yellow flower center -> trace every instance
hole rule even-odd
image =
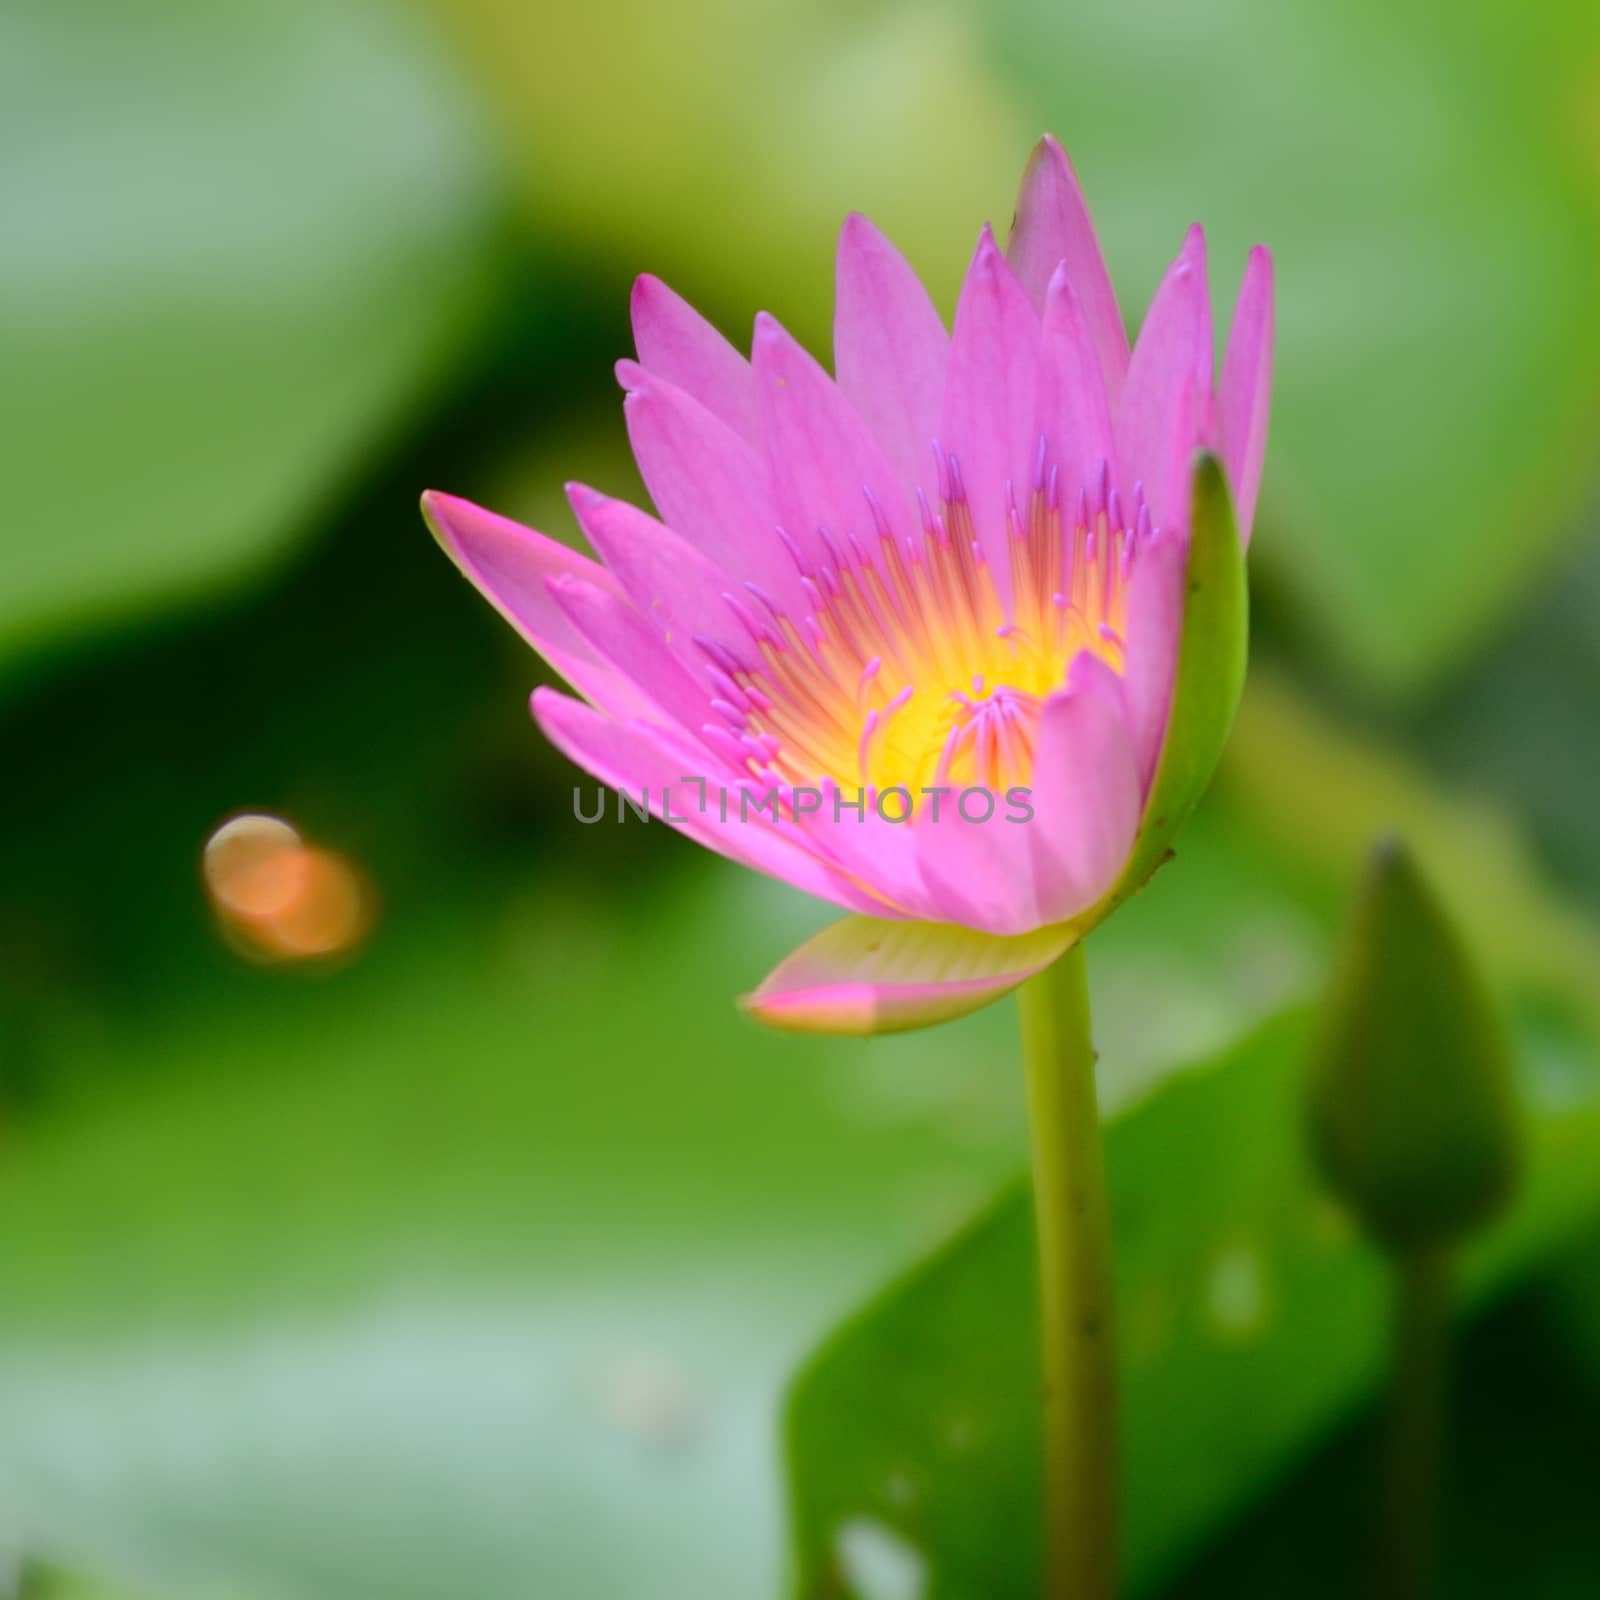
[[[760,660],[729,674],[743,704],[722,703],[757,777],[788,786],[823,786],[830,780],[846,795],[902,787],[919,807],[921,791],[941,785],[986,787],[997,795],[1032,778],[1036,724],[1045,699],[1063,683],[1072,660],[1086,648],[1122,672],[1128,570],[1134,541],[1114,492],[1065,514],[1048,486],[1033,492],[1025,519],[1013,508],[1007,514],[1011,601],[1008,613],[977,540],[957,476],[957,492],[943,500],[939,514],[924,513],[920,539],[901,539],[879,518],[877,562],[853,541],[848,552],[829,540],[830,562],[801,579],[814,608],[799,624],[770,606],[754,628]]]

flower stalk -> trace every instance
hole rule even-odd
[[[1418,1600],[1429,1592],[1434,1570],[1447,1406],[1452,1278],[1450,1257],[1444,1249],[1417,1249],[1395,1258],[1385,1505],[1378,1591],[1382,1600]]]
[[[1081,942],[1023,985],[1019,992],[1032,1145],[1038,1244],[1044,1400],[1044,1466],[1048,1600],[1107,1600],[1115,1593],[1117,1444],[1111,1236],[1085,965]]]

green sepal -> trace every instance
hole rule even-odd
[[[1136,840],[1125,869],[1106,899],[1079,922],[1085,928],[1098,922],[1139,889],[1171,854],[1173,841],[1207,789],[1227,742],[1242,695],[1248,660],[1249,626],[1248,589],[1244,554],[1224,470],[1215,454],[1197,452],[1192,475],[1190,540],[1186,566],[1182,633],[1163,748]]]

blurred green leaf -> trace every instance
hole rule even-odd
[[[941,303],[950,307],[984,215],[1008,216],[1030,140],[1002,85],[983,71],[976,18],[958,8],[892,4],[859,9],[704,0],[692,17],[629,0],[533,11],[513,0],[430,0],[430,8],[459,45],[520,175],[524,209],[531,222],[580,260],[609,256],[626,270],[659,272],[713,314],[726,313],[729,333],[746,349],[753,312],[764,306],[824,352],[831,323],[834,246],[844,215],[852,209],[868,210],[923,272]]]
[[[240,986],[205,974],[129,1034],[103,1006],[82,1015],[66,1045],[74,1080],[88,1085],[8,1127],[1,1170],[0,1503],[28,1549],[160,1591],[354,1598],[477,1594],[759,1594],[775,1588],[779,1506],[769,1438],[773,1399],[821,1318],[968,1211],[1015,1156],[1010,1077],[984,1074],[997,1041],[967,1026],[868,1060],[862,1046],[797,1046],[738,1017],[731,994],[756,969],[746,949],[778,896],[729,870],[717,884],[637,891],[625,906],[535,878],[499,906],[482,895],[399,920],[355,967],[322,982],[263,974]]]
[[[1381,1273],[1322,1199],[1297,1137],[1307,1036],[1304,1016],[1287,1014],[1226,1055],[1172,1081],[1107,1130],[1125,1403],[1126,1569],[1135,1589],[1157,1580],[1261,1490],[1370,1385],[1380,1371],[1386,1301]],[[801,1372],[790,1397],[788,1443],[799,1594],[842,1596],[839,1532],[866,1519],[903,1537],[927,1564],[930,1600],[1036,1592],[1039,1583],[1038,1366],[1031,1201],[1019,1184],[967,1232],[848,1322]],[[1492,1287],[1595,1214],[1600,1201],[1581,1180],[1600,1155],[1600,1071],[1590,1064],[1579,1091],[1559,1070],[1579,1044],[1534,1030],[1524,1034],[1526,1087],[1537,1096],[1531,1186],[1511,1225],[1478,1264],[1477,1289]]]
[[[495,173],[459,89],[405,11],[376,3],[326,7],[311,0],[255,0],[221,9],[183,0],[132,6],[23,0],[0,18],[0,339],[6,374],[0,406],[0,481],[6,485],[7,527],[0,549],[0,664],[56,636],[257,570],[341,491],[475,328],[497,260]]]
[[[1324,914],[1337,918],[1372,839],[1387,832],[1402,835],[1474,953],[1497,979],[1532,996],[1544,997],[1583,1017],[1591,1031],[1600,1037],[1600,930],[1571,895],[1567,880],[1550,875],[1517,816],[1476,788],[1442,789],[1399,747],[1360,735],[1296,692],[1281,675],[1255,669],[1218,779],[1230,802],[1250,815],[1255,843],[1274,855],[1284,876],[1315,892]]]
[[[1421,714],[1410,719],[1406,731],[1431,759],[1442,779],[1459,789],[1489,796],[1523,816],[1544,860],[1558,866],[1564,882],[1600,913],[1600,829],[1595,826],[1595,795],[1600,792],[1600,740],[1593,738],[1600,683],[1600,522],[1591,516],[1588,535],[1550,575],[1540,599]]]
[[[7,1600],[158,1600],[155,1596],[145,1593],[135,1593],[118,1585],[107,1584],[81,1574],[35,1564],[23,1564],[16,1589],[6,1589]]]

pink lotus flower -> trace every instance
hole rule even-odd
[[[1202,231],[1193,228],[1163,279],[1132,352],[1084,200],[1061,147],[1047,137],[1029,162],[1006,254],[983,228],[949,334],[910,266],[864,217],[847,219],[838,248],[834,378],[763,312],[748,360],[656,278],[640,277],[631,304],[639,360],[619,363],[628,436],[660,518],[576,484],[570,502],[599,561],[457,498],[429,491],[423,511],[445,550],[489,600],[584,698],[536,690],[532,711],[549,739],[579,765],[709,847],[854,913],[791,956],[746,1003],[763,1021],[826,1031],[881,1031],[943,1019],[980,1006],[1038,971],[1145,880],[1211,774],[1242,683],[1244,604],[1242,566],[1265,450],[1272,339],[1271,262],[1252,251],[1217,386]]]

